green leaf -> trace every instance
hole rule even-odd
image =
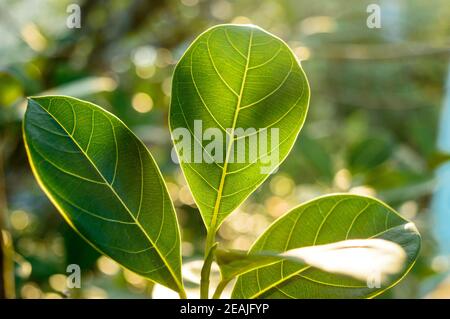
[[[162,284],[183,294],[184,290],[181,281],[180,235],[175,211],[159,169],[146,147],[118,118],[93,104],[69,97],[59,96],[30,97],[24,121],[24,139],[29,159],[33,172],[41,187],[66,220],[82,237],[103,254],[107,255],[125,267],[147,278]]]
[[[357,269],[361,266],[360,260],[337,258],[335,264],[330,264],[330,258],[325,258],[326,262],[321,264],[316,261],[307,260],[308,265],[313,263],[316,267],[303,267],[289,261],[282,261],[272,265],[251,271],[239,277],[233,291],[233,298],[370,298],[376,296],[397,283],[412,267],[417,257],[420,247],[420,236],[414,225],[403,218],[392,209],[376,199],[354,195],[339,194],[322,197],[303,204],[294,209],[279,219],[258,239],[250,250],[250,254],[269,251],[281,253],[297,248],[328,244],[356,239],[382,239],[399,245],[404,251],[406,260],[401,270],[384,280],[379,280],[382,274],[378,274],[376,266],[372,275],[373,285],[336,270],[342,260],[348,260],[348,266]],[[371,261],[376,265],[383,259],[375,258]]]
[[[304,159],[307,163],[306,170],[307,168],[309,174],[313,174],[314,179],[323,179],[329,182],[333,180],[334,174],[332,158],[331,157],[332,153],[327,150],[322,144],[320,140],[311,138],[307,133],[302,135],[302,139],[299,148],[299,153],[303,155],[298,160]],[[298,169],[299,161],[294,161],[296,162],[291,163],[292,171]],[[292,167],[295,165],[297,167]]]
[[[249,25],[219,25],[208,30],[199,36],[191,45],[179,62],[174,72],[170,116],[170,126],[182,169],[201,213],[204,223],[209,230],[215,231],[224,219],[250,195],[288,155],[304,122],[308,107],[310,92],[306,77],[295,56],[282,40],[255,26]],[[256,152],[250,141],[255,136],[259,142],[267,138],[266,149],[259,147]],[[190,131],[188,143],[191,147],[190,152],[185,146],[185,137],[177,133],[179,128]],[[206,130],[211,128],[215,129],[219,137],[202,138]],[[208,147],[212,141],[223,141],[220,147]],[[195,160],[194,150],[199,150],[203,160]],[[196,121],[201,121],[201,128],[195,126]],[[275,137],[278,132],[278,142]]]
[[[388,136],[381,134],[371,136],[364,139],[350,148],[348,155],[348,165],[353,173],[362,173],[373,169],[380,165],[391,157],[394,147],[392,140]]]

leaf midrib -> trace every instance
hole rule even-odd
[[[56,117],[43,107],[36,101],[37,106],[38,105],[60,126],[75,145],[79,148],[81,152],[90,163],[105,183],[110,189],[114,195],[119,201],[128,213],[134,222],[142,232],[155,250],[169,271],[173,278],[180,291],[184,291],[183,286],[175,275],[173,270],[167,262],[165,257],[154,243],[138,220],[134,216],[129,209],[120,196],[111,185],[88,155],[74,138],[59,121]],[[112,129],[115,138],[114,128],[112,124]],[[73,110],[73,106],[71,105],[71,106]],[[111,122],[109,118],[107,119]]]
[[[217,225],[217,218],[221,202],[224,185],[225,179],[227,174],[227,170],[229,158],[234,143],[234,139],[232,139],[228,146],[226,157],[223,166],[220,182],[214,207],[213,214],[211,219],[210,228],[213,232],[216,231]],[[243,76],[237,103],[234,115],[233,122],[231,129],[230,136],[234,136],[235,127],[236,125],[241,103],[246,80],[249,67],[249,63],[251,54],[251,49],[253,38],[253,29],[251,29],[248,46],[246,63]]]

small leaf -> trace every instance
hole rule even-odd
[[[318,139],[313,139],[307,134],[303,134],[299,148],[299,152],[307,163],[306,170],[307,168],[309,174],[314,174],[312,178],[324,179],[328,182],[332,181],[333,177],[334,177],[333,164],[331,157],[331,153],[324,147]],[[298,161],[292,161],[290,163],[292,171],[297,170],[299,165]],[[299,161],[301,158],[299,155]]]
[[[289,153],[305,120],[308,107],[310,91],[306,77],[295,56],[283,41],[258,27],[250,25],[219,25],[208,30],[199,36],[191,45],[179,62],[174,72],[170,116],[170,127],[182,168],[206,226],[210,230],[214,232],[228,215],[236,208],[276,169]]]
[[[381,134],[380,134],[366,138],[353,146],[352,145],[348,155],[348,167],[355,173],[362,173],[375,168],[390,158],[393,152],[393,144],[390,138]]]
[[[288,213],[274,223],[255,243],[248,254],[255,254],[262,252],[274,252],[281,253],[308,246],[325,245],[326,249],[314,250],[310,252],[303,250],[303,259],[310,267],[299,266],[291,261],[283,261],[248,272],[238,278],[233,291],[233,298],[368,298],[376,296],[397,283],[412,267],[417,257],[420,247],[420,236],[413,224],[404,219],[388,206],[373,198],[344,194],[325,196],[301,205]],[[384,239],[383,243],[373,242],[364,249],[358,249],[358,240],[355,248],[347,244],[357,239]],[[386,241],[401,247],[407,259],[402,263],[402,257],[392,245],[386,245]],[[373,264],[373,272],[368,271]],[[343,251],[337,248],[348,247]],[[349,264],[346,270],[345,261]],[[368,258],[369,262],[362,262]]]
[[[184,293],[181,276],[180,235],[174,209],[159,169],[144,144],[116,117],[93,104],[69,97],[59,96],[46,96],[30,98],[24,121],[24,138],[29,159],[33,172],[41,187],[69,224],[86,240],[99,251],[115,260],[130,270],[179,292]]]

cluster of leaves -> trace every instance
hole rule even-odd
[[[194,41],[177,65],[173,78],[170,118],[171,131],[181,127],[192,130],[194,120],[203,120],[203,129],[218,128],[230,135],[232,142],[224,146],[225,161],[193,163],[181,161],[181,166],[207,229],[204,265],[202,271],[201,297],[208,298],[211,263],[215,260],[221,268],[222,280],[213,296],[218,297],[230,280],[238,276],[232,296],[239,298],[301,298],[324,297],[359,298],[375,296],[398,282],[414,264],[420,245],[420,237],[413,225],[384,204],[372,198],[342,194],[325,196],[298,206],[273,223],[254,244],[249,252],[228,251],[217,248],[215,236],[222,223],[271,174],[260,172],[265,159],[259,157],[255,162],[235,163],[230,161],[237,151],[233,147],[235,128],[258,127],[261,131],[276,126],[279,130],[279,145],[272,145],[265,155],[269,157],[276,147],[280,160],[272,171],[285,159],[293,146],[306,118],[310,93],[306,77],[296,58],[284,42],[261,29],[253,26],[222,25],[207,30]],[[97,106],[74,98],[61,96],[30,97],[24,121],[24,138],[33,171],[41,187],[69,224],[87,241],[98,250],[134,272],[177,291],[181,297],[186,297],[181,271],[181,244],[179,227],[174,207],[159,169],[148,149],[118,118]],[[360,259],[387,256],[393,250],[399,265],[372,269],[364,268]],[[366,283],[373,271],[387,276],[373,288]],[[355,259],[348,259],[347,271],[335,261],[350,253]],[[194,139],[193,143],[205,148],[203,142]]]

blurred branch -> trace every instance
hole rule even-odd
[[[141,28],[147,22],[150,20],[149,16],[153,15],[161,8],[166,6],[166,0],[155,0],[151,1],[143,0],[133,0],[126,10],[122,10],[116,14],[109,16],[109,20],[104,24],[100,30],[97,30],[95,42],[87,63],[88,67],[96,66],[97,67],[104,61],[103,56],[104,52],[107,51],[110,45],[127,34],[131,33]]]
[[[6,191],[4,171],[5,149],[7,145],[8,141],[7,137],[3,136],[2,135],[0,145],[0,299],[9,298],[15,298],[14,281],[14,268],[12,256],[13,256],[12,239],[7,227],[7,206]]]
[[[331,91],[315,90],[314,93],[321,96],[325,100],[330,103],[344,105],[355,109],[359,108],[362,109],[382,111],[390,112],[395,111],[407,111],[428,108],[439,108],[439,105],[422,103],[410,104],[408,99],[394,96],[392,93],[385,96],[380,96],[375,99],[369,99],[365,96],[343,96],[339,91],[332,97],[327,96]]]
[[[92,39],[92,47],[87,57],[86,69],[91,70],[109,70],[108,59],[104,59],[111,46],[127,36],[140,30],[150,21],[153,21],[159,12],[163,9],[169,7],[168,0],[134,0],[124,9],[116,13],[109,13],[105,22],[98,28],[94,28],[86,23],[95,13],[95,9],[102,6],[108,8],[109,4],[105,1],[99,0],[91,0],[85,1],[81,4],[82,23],[82,28],[71,31],[65,39],[61,39],[59,45],[49,58],[56,62],[51,64],[46,68],[44,77],[47,81],[45,87],[51,87],[53,83],[48,83],[58,63],[68,61],[76,51],[76,47],[80,40],[87,37]],[[187,28],[175,28],[180,33],[171,38],[171,43],[159,43],[160,46],[170,48],[178,44],[190,35],[190,30]]]
[[[322,45],[319,47],[313,47],[312,49],[315,58],[340,60],[379,60],[400,59],[427,56],[450,56],[450,45],[429,45],[423,44],[406,42],[408,43],[394,44],[354,44]]]
[[[384,191],[383,191],[378,194],[379,198],[387,202],[404,202],[410,200],[416,200],[419,198],[426,196],[430,196],[433,192],[436,186],[436,178],[431,178],[427,180],[416,184],[403,187],[396,188]]]

